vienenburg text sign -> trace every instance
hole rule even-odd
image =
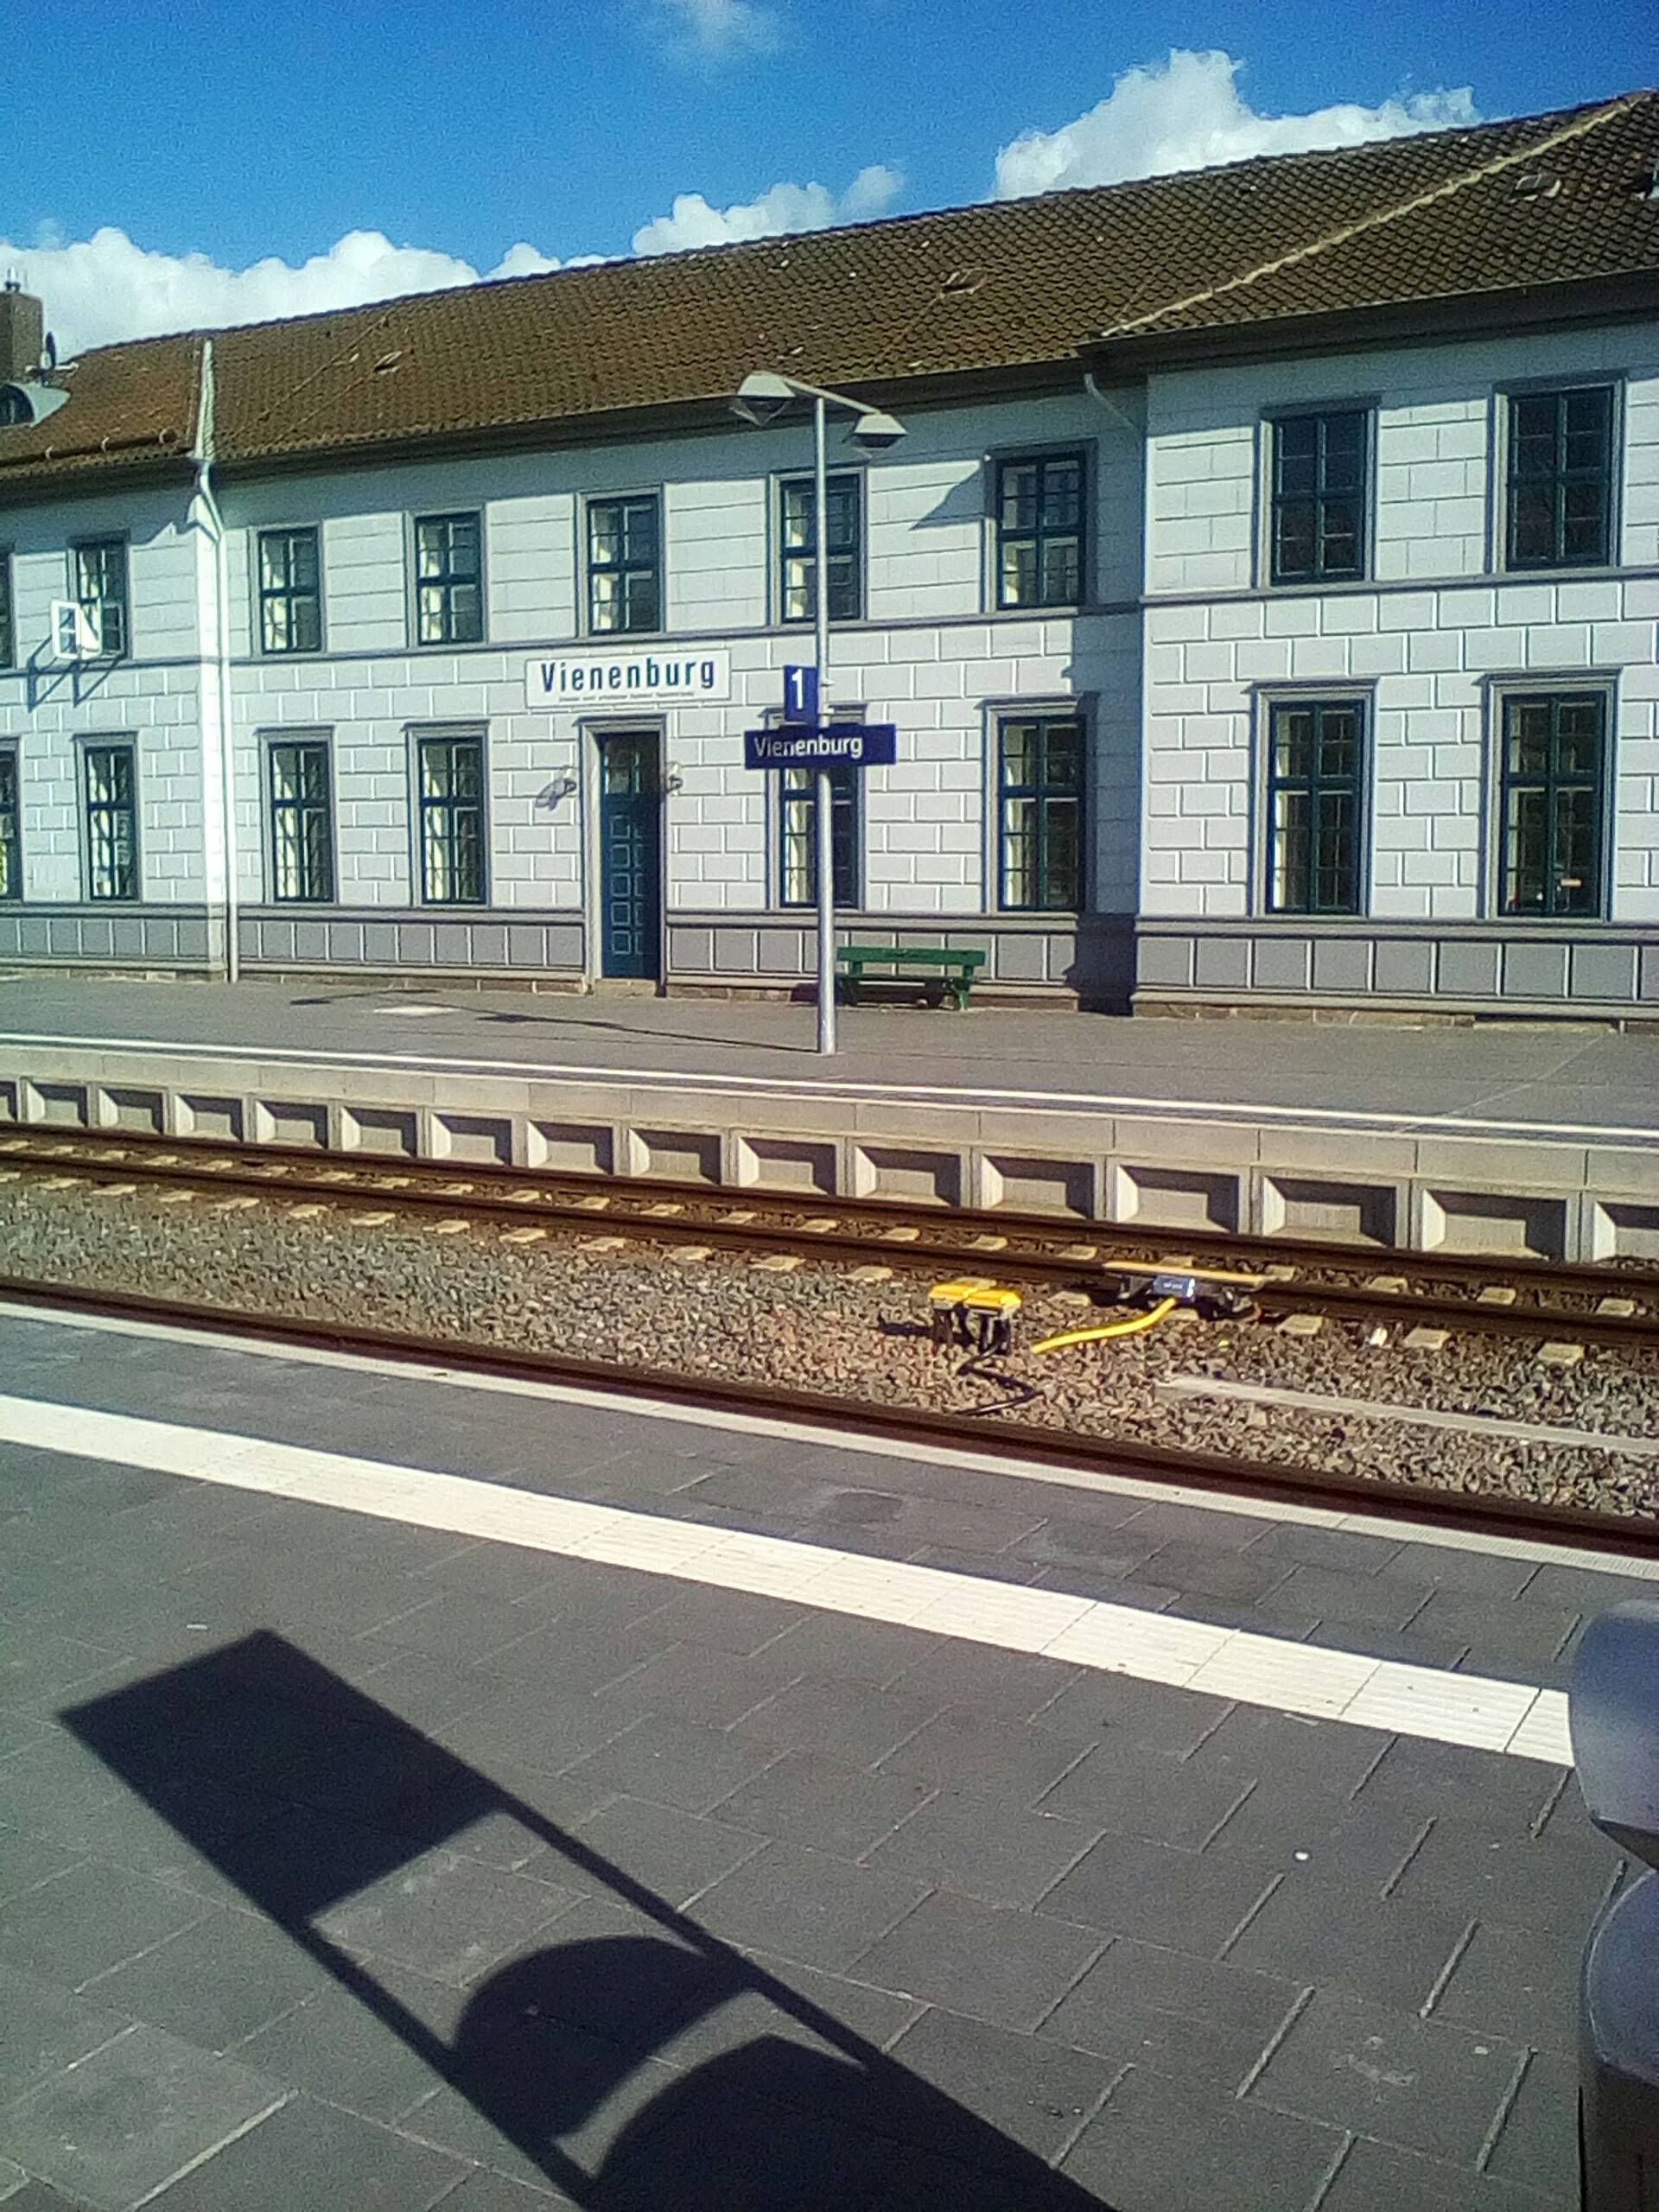
[[[858,767],[893,764],[896,759],[896,726],[843,723],[817,728],[787,724],[745,731],[745,766],[750,769],[772,769],[796,766],[825,767],[842,766]]]
[[[649,704],[723,702],[731,697],[730,652],[723,648],[684,654],[670,648],[649,652],[583,652],[533,658],[525,664],[526,698],[531,709],[575,709]]]

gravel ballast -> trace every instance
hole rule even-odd
[[[1659,1461],[1608,1452],[1415,1427],[1393,1421],[1157,1392],[1160,1379],[1195,1376],[1643,1439],[1659,1433],[1659,1357],[1592,1346],[1574,1366],[1548,1366],[1534,1342],[1458,1332],[1435,1353],[1366,1343],[1370,1324],[1332,1322],[1302,1338],[1257,1319],[1210,1323],[1183,1314],[1138,1337],[1037,1357],[1027,1347],[1043,1335],[1113,1318],[1047,1293],[1028,1296],[1012,1354],[980,1363],[931,1341],[925,1280],[894,1257],[891,1281],[860,1283],[849,1267],[810,1257],[794,1272],[771,1272],[737,1255],[690,1257],[684,1246],[636,1241],[603,1250],[556,1232],[542,1242],[509,1243],[486,1224],[439,1236],[429,1217],[397,1216],[371,1228],[351,1224],[352,1203],[299,1217],[281,1199],[241,1209],[204,1196],[175,1205],[152,1186],[112,1196],[88,1185],[52,1190],[33,1176],[0,1184],[0,1271],[18,1278],[363,1327],[843,1395],[851,1401],[982,1414],[989,1435],[1002,1415],[1073,1431],[1353,1476],[1624,1514],[1651,1514],[1659,1502]],[[995,1255],[976,1270],[995,1276]]]

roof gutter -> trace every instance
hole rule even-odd
[[[211,336],[203,340],[199,410],[194,449],[196,468],[196,497],[209,525],[214,566],[214,671],[218,707],[219,805],[224,885],[224,960],[226,981],[234,984],[239,978],[238,858],[236,841],[232,704],[230,658],[228,566],[226,526],[213,484],[214,396],[213,342]],[[208,779],[204,745],[203,772],[204,798]]]

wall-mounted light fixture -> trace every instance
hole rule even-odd
[[[574,772],[564,772],[551,779],[536,797],[535,806],[550,811],[556,808],[563,800],[574,795],[579,790],[579,779]]]

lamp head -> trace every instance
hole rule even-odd
[[[906,426],[892,416],[880,410],[870,410],[858,416],[853,426],[851,435],[854,442],[865,451],[878,452],[890,449],[906,434]]]
[[[788,379],[772,372],[757,371],[747,374],[729,404],[735,416],[758,428],[767,427],[791,404],[797,392]]]

